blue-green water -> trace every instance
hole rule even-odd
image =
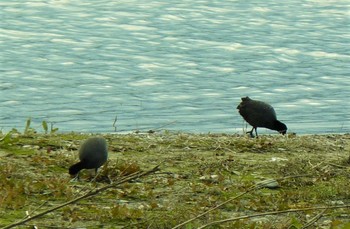
[[[245,96],[269,102],[275,107],[279,119],[287,124],[290,131],[298,133],[342,133],[350,131],[350,4],[349,0],[279,1],[275,0],[259,1],[228,0],[174,1],[142,1],[138,0],[110,1],[47,0],[43,1],[25,1],[5,0],[0,2],[0,129],[7,131],[14,127],[22,129],[28,116],[33,118],[33,127],[40,130],[41,120],[52,122],[62,131],[114,132],[113,122],[117,116],[117,131],[147,130],[158,128],[183,131],[242,133],[243,122],[236,109],[241,97]],[[273,133],[266,130],[260,133]]]

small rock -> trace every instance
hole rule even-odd
[[[240,176],[241,174],[241,172],[235,170],[234,169],[231,173],[235,175],[236,175]]]
[[[213,175],[207,176],[203,176],[199,177],[200,180],[207,183],[218,183],[219,179],[219,176],[214,174]]]
[[[331,204],[334,205],[344,205],[344,202],[340,200],[335,200],[337,201],[331,201]]]
[[[280,187],[280,186],[276,180],[272,179],[267,179],[256,183],[256,186],[259,188],[264,188],[275,189]]]
[[[288,159],[284,158],[276,157],[272,157],[271,160],[273,162],[286,161],[288,161]]]
[[[214,180],[218,180],[219,176],[217,175],[210,175],[210,178]]]
[[[198,178],[201,180],[204,180],[208,178],[206,176],[202,176]]]

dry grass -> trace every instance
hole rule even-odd
[[[95,189],[116,181],[122,177],[141,170],[148,170],[160,164],[161,171],[143,178],[140,178],[114,189],[109,189],[95,196],[55,211],[25,224],[30,228],[33,224],[40,227],[71,228],[83,227],[99,228],[171,228],[202,213],[211,208],[246,191],[258,182],[269,178],[278,180],[280,187],[275,189],[255,189],[235,199],[187,224],[182,228],[195,228],[219,220],[245,215],[299,208],[344,205],[350,205],[350,135],[317,135],[299,136],[291,135],[287,138],[279,135],[271,136],[262,136],[258,139],[252,139],[245,136],[218,134],[157,133],[147,134],[105,135],[109,145],[109,161],[101,170],[96,182],[89,182],[91,175],[88,170],[81,173],[82,182],[71,182],[67,170],[70,165],[77,161],[77,152],[80,142],[89,135],[75,134],[22,134],[14,131],[7,135],[2,135],[0,143],[0,228],[24,218],[66,202]],[[323,210],[309,210],[304,212],[271,215],[244,219],[219,224],[221,228],[301,228]],[[345,228],[350,225],[350,208],[340,208],[325,211],[311,226],[318,228]],[[218,228],[217,224],[208,228]]]

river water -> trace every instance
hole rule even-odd
[[[114,121],[118,132],[126,132],[138,130],[163,129],[200,133],[214,132],[227,133],[241,133],[245,124],[236,109],[241,97],[246,96],[268,102],[274,106],[279,120],[287,124],[290,131],[302,134],[317,133],[345,133],[350,131],[350,0],[291,0],[286,2],[277,0],[255,1],[232,0],[166,1],[152,0],[148,1],[134,0],[107,1],[49,0],[42,1],[2,0],[0,4],[0,128],[4,132],[16,127],[22,131],[28,117],[32,117],[32,127],[42,132],[41,123],[43,119],[63,131],[94,132],[115,132]],[[275,133],[261,128],[260,133]]]

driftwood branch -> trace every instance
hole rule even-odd
[[[285,210],[268,212],[256,214],[248,215],[232,218],[216,221],[210,223],[197,228],[198,229],[202,229],[212,225],[221,224],[223,223],[235,221],[248,218],[252,218],[257,217],[269,215],[274,215],[286,213],[296,212],[312,210],[327,209],[346,208],[350,208],[350,205],[336,205],[338,206],[333,206],[317,207],[307,208],[293,209],[289,209]]]
[[[26,223],[40,217],[45,215],[56,210],[66,206],[77,202],[83,199],[86,199],[99,193],[111,188],[114,188],[121,184],[125,183],[138,178],[143,177],[156,172],[157,171],[159,171],[159,165],[148,171],[140,171],[136,172],[124,177],[121,177],[120,180],[114,183],[89,192],[85,194],[74,199],[52,208],[49,209],[37,214],[22,220],[6,226],[1,229],[7,229],[15,227]]]
[[[317,221],[321,218],[328,209],[327,207],[326,209],[325,209],[318,214],[310,220],[308,220],[310,221],[301,228],[304,229],[305,229],[311,226]]]
[[[234,200],[239,198],[244,195],[254,190],[259,189],[262,187],[261,182],[254,185],[249,188],[244,192],[234,197],[229,199],[218,205],[188,220],[180,224],[179,224],[172,228],[172,229],[176,229],[181,227],[209,213]],[[292,178],[303,177],[307,177],[311,175],[296,175],[294,176],[289,176],[277,179],[275,180],[283,180]],[[272,179],[270,182],[274,182]],[[268,182],[264,183],[266,184],[270,183]]]
[[[255,189],[255,186],[253,186],[246,191],[232,198],[231,198],[224,202],[202,213],[180,224],[179,224],[172,228],[172,229],[176,229],[181,227],[207,214],[212,211],[213,211],[230,202],[246,194]]]

